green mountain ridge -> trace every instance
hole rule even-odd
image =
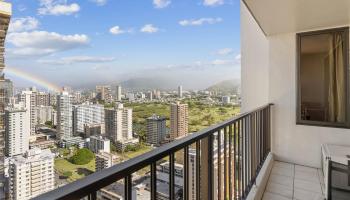
[[[218,92],[225,93],[237,93],[238,90],[240,86],[240,81],[238,80],[225,80],[220,82],[219,82],[207,88],[208,91]]]

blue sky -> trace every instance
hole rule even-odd
[[[13,0],[13,15],[6,43],[7,51],[6,55],[8,68],[14,68],[34,74],[59,85],[70,85],[74,87],[83,87],[101,83],[112,84],[132,78],[144,77],[156,79],[160,77],[174,81],[187,87],[196,88],[203,88],[213,83],[228,79],[237,79],[240,75],[240,57],[239,0]],[[15,76],[10,76],[17,86],[29,86],[31,83]]]

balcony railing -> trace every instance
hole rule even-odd
[[[57,199],[78,199],[85,198],[91,200],[97,199],[97,192],[105,187],[110,185],[119,180],[124,180],[124,199],[128,200],[135,199],[133,191],[133,173],[150,166],[150,199],[157,199],[157,162],[168,156],[169,168],[169,178],[168,191],[169,199],[189,199],[190,176],[189,171],[189,149],[195,150],[195,199],[245,199],[255,182],[257,176],[266,158],[270,151],[270,143],[271,133],[270,129],[271,119],[271,104],[265,106],[258,108],[253,111],[242,114],[231,119],[180,139],[174,141],[144,154],[90,175],[84,178],[34,198],[38,200]],[[183,168],[184,172],[182,194],[179,198],[175,192],[175,153],[183,150]]]

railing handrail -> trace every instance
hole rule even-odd
[[[64,186],[43,194],[32,199],[36,200],[59,199],[79,199],[89,194],[90,192],[98,190],[111,184],[125,177],[126,174],[131,174],[149,165],[155,161],[153,160],[159,160],[169,155],[173,152],[175,152],[204,138],[211,134],[216,132],[231,124],[248,116],[252,113],[255,113],[273,105],[272,103],[261,106],[255,109],[238,115],[225,121],[209,127],[197,132],[169,143],[138,156],[103,170],[94,173],[76,181],[68,184]]]

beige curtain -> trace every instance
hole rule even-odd
[[[343,39],[341,33],[334,33],[332,39],[331,37],[330,42],[331,48],[329,54],[329,89],[328,93],[329,111],[329,121],[334,122],[345,122],[345,114],[346,110],[345,109],[346,105],[345,88],[345,77],[346,69],[344,65],[343,45]]]

